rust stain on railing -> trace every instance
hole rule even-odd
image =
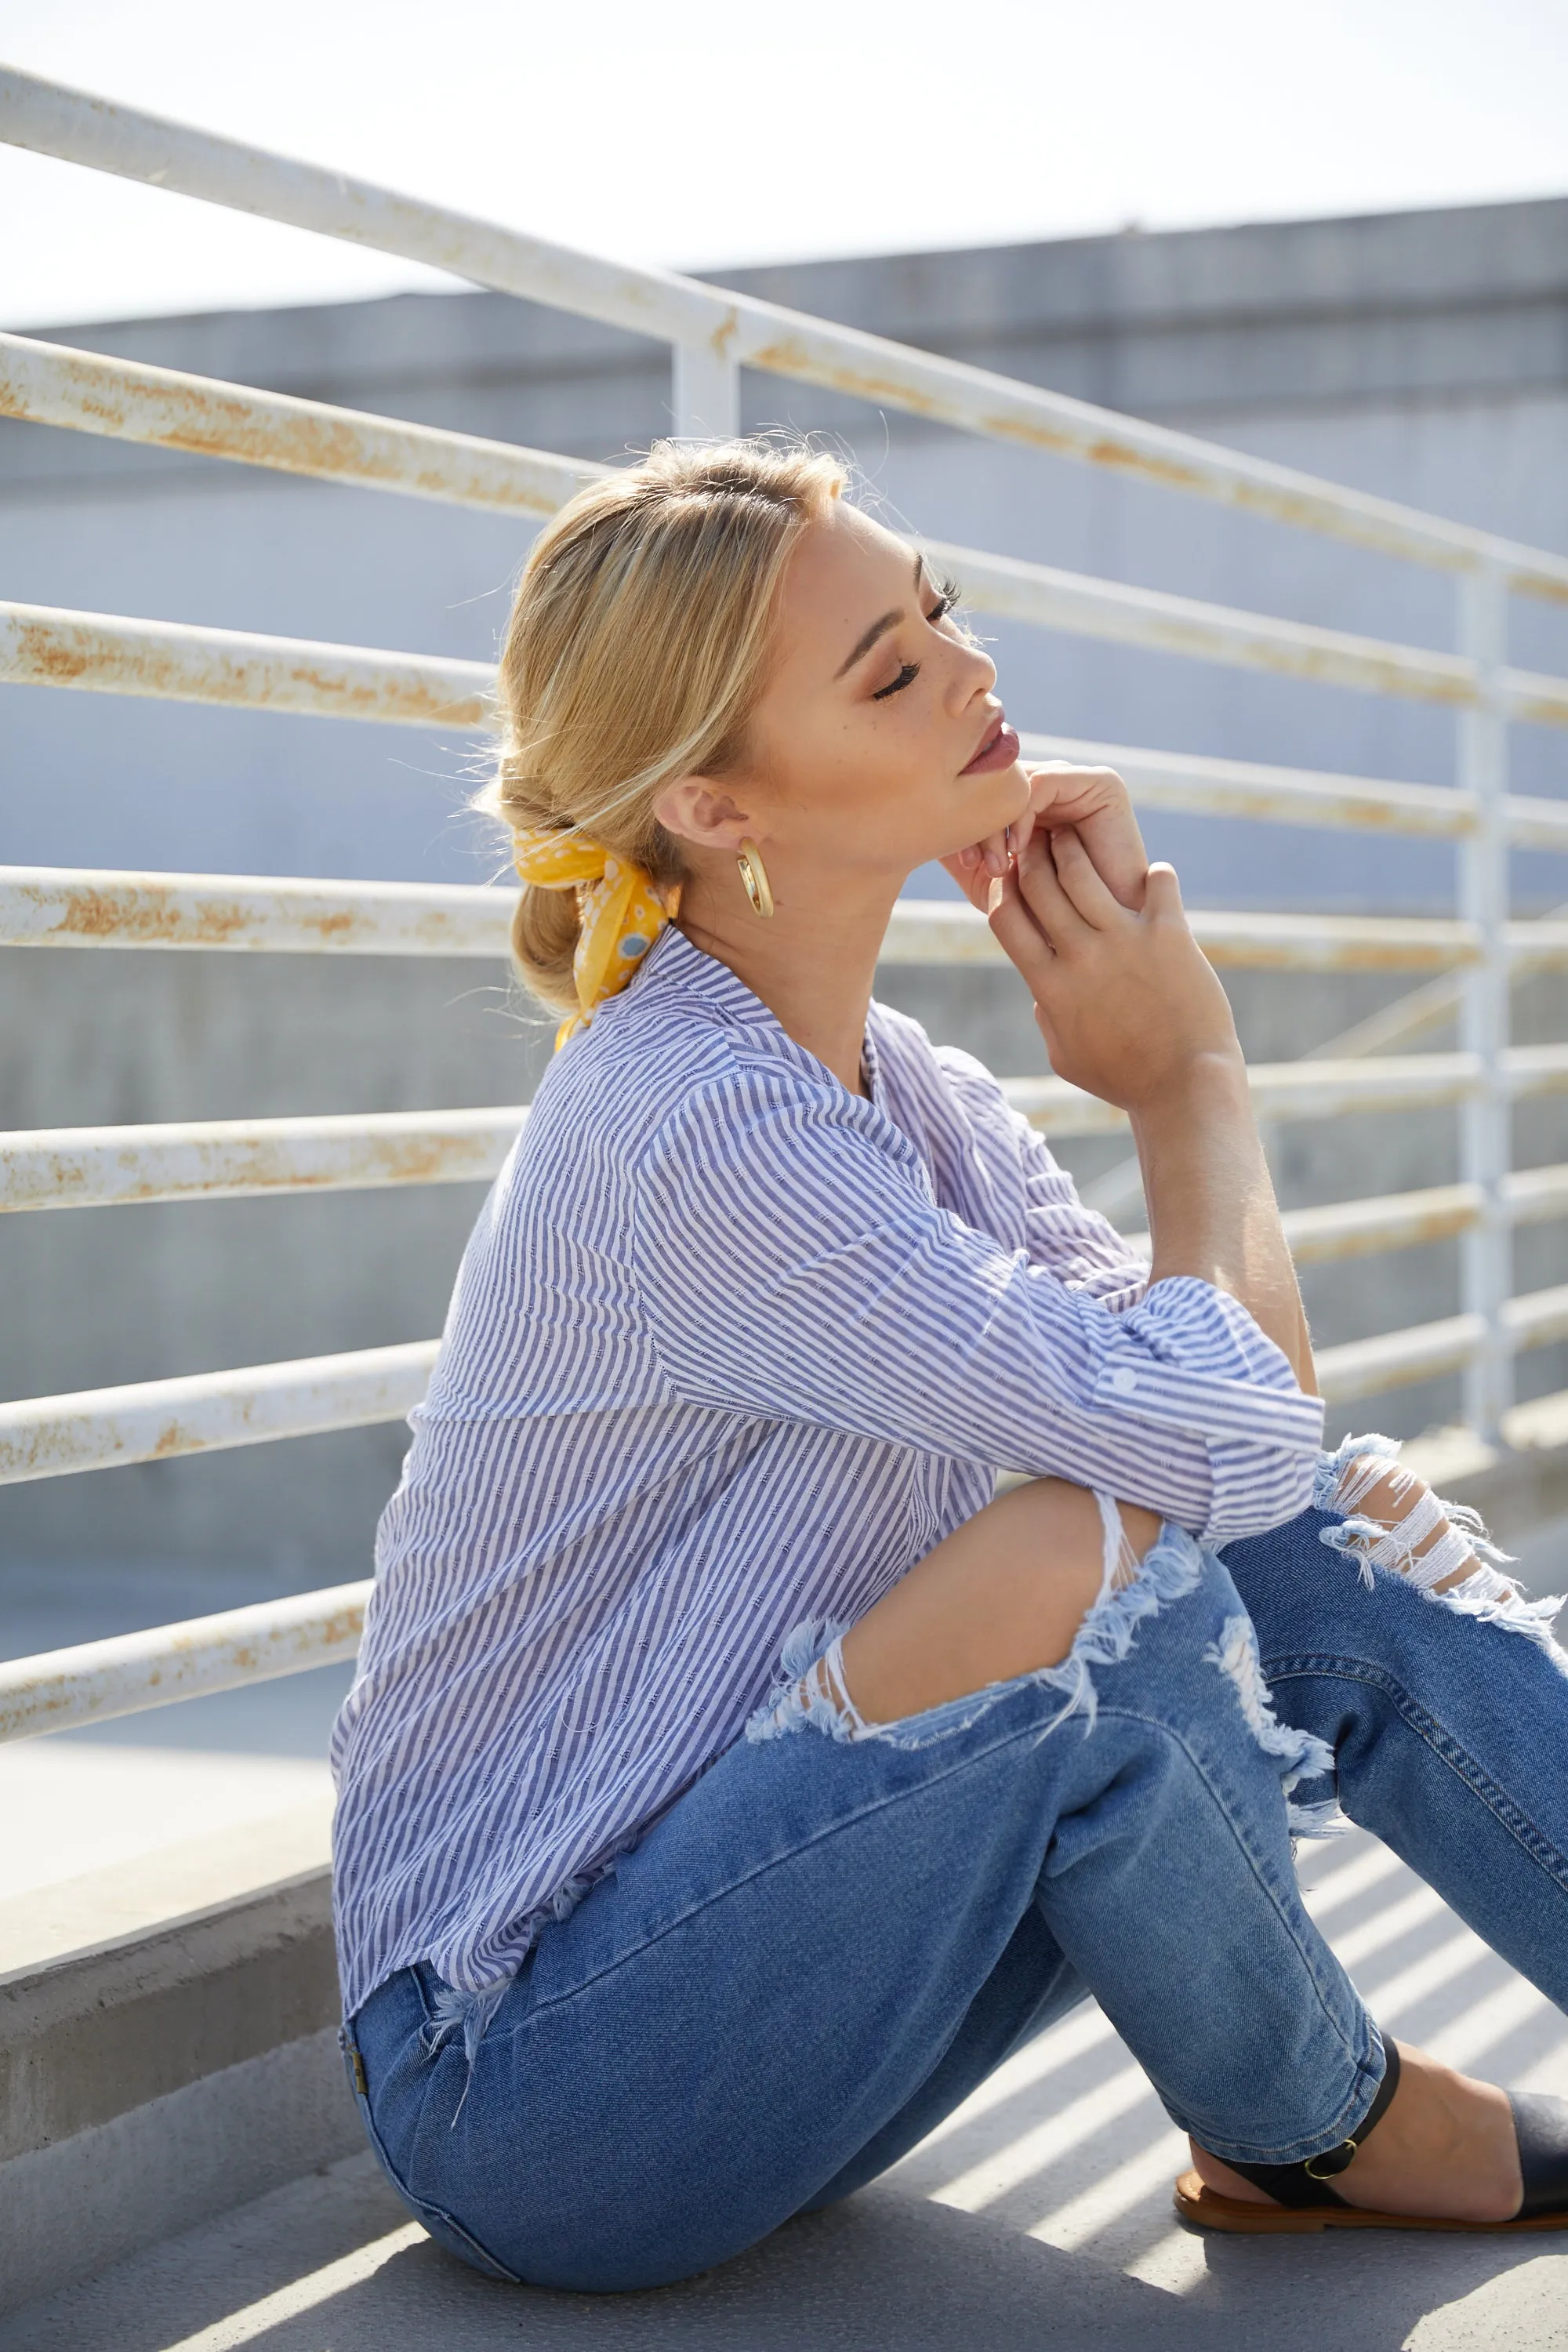
[[[58,894],[34,890],[22,892],[53,914],[52,930],[76,939],[163,944],[177,939],[184,945],[226,946],[250,920],[245,908],[231,902],[205,898],[195,909],[173,904],[168,898],[133,890],[113,891],[86,887],[68,891],[61,904]],[[351,919],[342,910],[321,917],[318,928],[324,946],[342,937],[351,926]]]
[[[1479,1187],[1461,1184],[1288,1213],[1281,1219],[1291,1255],[1300,1263],[1325,1263],[1438,1242],[1471,1228],[1480,1218],[1484,1200]]]
[[[354,646],[339,646],[144,619],[9,604],[0,607],[0,676],[14,682],[385,723],[473,730],[488,726],[493,673],[484,665]]]
[[[0,1404],[0,1484],[74,1474],[403,1419],[424,1393],[437,1349],[435,1341],[421,1342],[50,1397],[26,1398]]]
[[[155,892],[85,887],[67,892],[62,902],[58,892],[23,891],[55,917],[50,928],[56,934],[83,940],[223,948],[255,925],[255,909],[238,903],[204,897],[195,906]],[[305,912],[296,919],[326,947],[339,945],[365,926],[351,909],[342,908]]]
[[[610,470],[598,464],[167,370],[0,332],[0,414],[198,456],[497,511],[548,517],[583,485]]]
[[[18,1131],[0,1135],[0,1213],[133,1204],[176,1200],[247,1197],[278,1191],[306,1192],[489,1181],[499,1169],[528,1116],[525,1105],[479,1109],[116,1128]]]
[[[0,942],[41,946],[238,950],[243,951],[379,953],[505,959],[515,896],[511,891],[472,887],[325,882],[195,875],[124,874],[30,867],[0,867]]]
[[[37,1736],[308,1670],[353,1656],[359,1645],[372,1584],[368,1580],[0,1664],[0,1741]]]

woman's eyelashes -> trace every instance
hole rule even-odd
[[[936,604],[926,613],[925,618],[930,625],[938,625],[956,605],[961,593],[956,582],[945,581],[940,584]],[[908,687],[920,673],[921,664],[905,662],[894,678],[872,695],[872,699],[884,699]]]

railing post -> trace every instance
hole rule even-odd
[[[717,350],[710,340],[676,344],[672,348],[674,434],[680,438],[709,439],[734,437],[740,432],[740,369],[737,362]]]
[[[1460,715],[1458,782],[1476,797],[1479,822],[1460,849],[1460,912],[1481,931],[1482,959],[1465,971],[1460,1002],[1460,1045],[1480,1059],[1484,1083],[1460,1111],[1461,1176],[1482,1191],[1483,1214],[1461,1242],[1462,1307],[1485,1319],[1487,1339],[1466,1372],[1466,1420],[1483,1437],[1497,1442],[1512,1391],[1512,1360],[1502,1314],[1512,1289],[1511,1234],[1502,1186],[1511,1162],[1511,1103],[1505,1078],[1510,1022],[1510,979],[1505,931],[1510,911],[1510,846],[1506,823],[1508,718],[1501,675],[1507,656],[1507,576],[1495,566],[1478,565],[1460,575],[1459,649],[1477,664],[1478,699]]]

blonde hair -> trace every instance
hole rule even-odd
[[[521,835],[539,828],[570,830],[645,870],[662,891],[683,878],[679,845],[656,820],[652,804],[664,785],[689,772],[721,776],[737,765],[768,656],[773,606],[785,563],[803,529],[845,489],[847,472],[837,458],[801,444],[742,439],[712,446],[658,443],[645,459],[580,491],[538,536],[519,583],[498,671],[500,743],[496,772],[475,803]],[[573,964],[580,919],[574,891],[524,886],[512,926],[512,952],[526,986],[552,1007],[576,1010]]]

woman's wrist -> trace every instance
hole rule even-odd
[[[1200,1119],[1206,1124],[1227,1110],[1241,1114],[1249,1126],[1252,1122],[1251,1097],[1245,1062],[1238,1046],[1201,1049],[1171,1067],[1128,1108],[1135,1135],[1162,1133]]]

